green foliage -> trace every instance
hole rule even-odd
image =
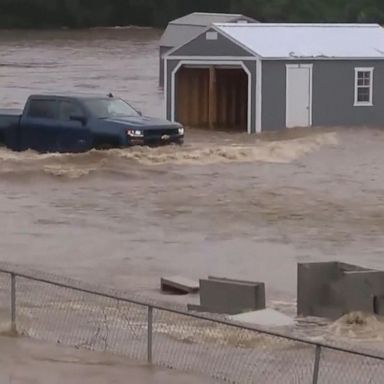
[[[245,13],[262,21],[297,22],[375,22],[384,23],[384,0],[233,0],[231,10],[237,12]]]
[[[124,25],[165,26],[169,20],[194,11],[221,12],[237,12],[252,16],[260,21],[311,22],[384,22],[384,0],[0,0],[0,28],[11,28],[29,27],[38,28],[63,27],[78,27]]]

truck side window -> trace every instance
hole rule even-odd
[[[54,100],[46,100],[40,99],[42,100],[35,99],[37,100],[31,100],[29,106],[28,115],[29,117],[38,118],[55,119],[56,117],[56,101]]]
[[[59,120],[65,121],[69,121],[71,117],[72,116],[84,116],[84,112],[83,111],[79,105],[71,101],[65,100],[61,100],[63,101],[59,101]]]

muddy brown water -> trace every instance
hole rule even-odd
[[[185,147],[139,148],[92,152],[76,155],[39,155],[33,152],[15,153],[0,148],[0,242],[1,260],[15,262],[89,281],[109,285],[164,300],[159,291],[160,276],[180,274],[193,278],[215,275],[264,281],[267,285],[269,304],[293,314],[295,306],[297,262],[340,260],[383,270],[384,222],[384,130],[335,128],[324,130],[315,128],[259,138],[238,134],[188,130]],[[112,92],[130,101],[147,115],[164,116],[163,93],[158,87],[158,62],[157,49],[160,30],[127,28],[74,31],[0,31],[0,105],[4,107],[20,107],[30,93],[49,91]],[[171,301],[196,302],[198,298],[170,297]]]
[[[140,365],[131,362],[125,358],[120,358],[109,354],[75,350],[70,348],[39,343],[23,338],[13,338],[0,336],[0,343],[1,356],[0,365],[0,379],[2,383],[18,383],[22,384],[35,383],[86,383],[104,383],[108,382],[119,383],[126,383],[128,376],[130,382],[141,384],[148,384],[175,383],[179,384],[212,383],[217,382],[199,376],[183,374],[164,369],[158,369],[144,364]]]

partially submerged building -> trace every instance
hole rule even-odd
[[[165,55],[165,90],[167,118],[178,121],[187,126],[230,129],[252,133],[296,127],[325,126],[382,126],[384,121],[384,29],[376,24],[312,24],[217,23],[170,51]]]
[[[160,74],[159,72],[160,85],[163,86],[164,76],[164,65],[163,55],[167,53],[168,51],[189,41],[204,31],[210,26],[215,23],[241,23],[256,22],[255,20],[240,14],[207,13],[195,12],[174,20],[169,23],[160,40],[160,56],[159,60]]]
[[[364,268],[359,266],[337,262],[321,262],[317,263],[298,263],[298,316],[314,316],[335,319],[352,312],[359,311],[371,314],[384,315],[384,272],[382,271]]]

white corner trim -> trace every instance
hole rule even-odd
[[[355,67],[355,72],[354,93],[354,102],[353,106],[356,107],[371,107],[374,105],[373,102],[373,93],[374,77],[373,72],[374,74],[374,67]],[[357,98],[358,98],[358,73],[360,72],[369,72],[370,74],[369,99],[371,101],[365,102],[359,102]]]
[[[285,128],[289,128],[288,125],[288,109],[289,91],[288,93],[289,85],[289,75],[288,77],[289,68],[292,68],[293,66],[294,65],[286,64],[285,73],[285,113]]]
[[[247,115],[247,133],[250,134],[252,133],[251,120],[252,122],[252,75],[248,68],[243,64],[245,63],[241,63],[241,66],[246,73],[248,78],[248,96]]]
[[[308,67],[310,71],[309,88],[309,126],[312,127],[313,123],[313,64],[307,64],[307,68]]]
[[[252,75],[248,68],[239,60],[235,61],[217,60],[202,61],[200,60],[180,60],[175,68],[171,71],[171,84],[170,88],[171,94],[171,121],[175,123],[176,117],[176,86],[175,82],[176,78],[176,74],[183,65],[194,65],[198,66],[205,65],[229,65],[239,67],[244,70],[248,77],[248,95],[247,118],[247,130],[248,134],[252,133],[251,121],[252,109]],[[168,89],[166,91],[166,96],[167,98]]]
[[[163,78],[163,91],[164,99],[167,105],[167,99],[166,99],[168,91],[168,62],[167,58],[165,58],[163,66],[164,66],[163,71],[164,71]],[[167,110],[166,111],[167,113]]]
[[[257,134],[262,132],[262,62],[259,58],[256,62],[256,105],[255,120],[256,118],[255,125],[255,131]]]
[[[175,91],[176,93],[175,86],[175,82],[176,74],[183,64],[183,61],[180,61],[174,69],[172,70],[171,75],[171,120],[173,122],[175,122],[175,97],[176,99]]]

